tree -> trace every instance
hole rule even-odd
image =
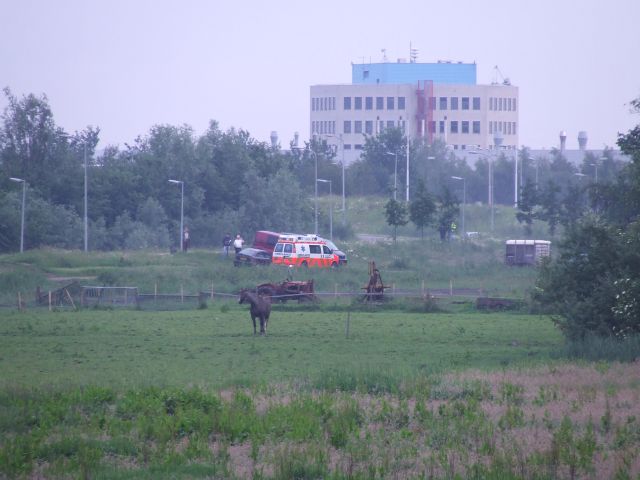
[[[541,206],[541,211],[539,215],[539,219],[546,221],[548,225],[550,235],[553,237],[555,234],[557,226],[560,222],[561,216],[561,208],[562,208],[559,196],[561,189],[554,181],[550,180],[545,186],[539,196],[539,202]]]
[[[619,136],[618,144],[623,152],[632,157],[632,162],[623,168],[613,186],[602,189],[599,193],[604,209],[597,215],[587,211],[577,220],[569,223],[559,247],[560,254],[541,269],[534,298],[551,313],[555,314],[554,320],[568,339],[580,339],[590,334],[623,339],[631,335],[640,335],[640,230],[640,124],[626,134]],[[631,103],[640,112],[640,98]]]
[[[538,212],[535,210],[538,203],[538,197],[535,184],[528,179],[522,188],[520,197],[518,203],[518,212],[516,213],[516,217],[519,223],[524,223],[525,235],[530,238],[532,232],[532,227],[534,220],[538,218]]]
[[[427,190],[424,182],[420,179],[417,183],[416,189],[413,195],[413,199],[410,203],[409,208],[409,218],[421,232],[421,238],[424,239],[424,228],[432,223],[436,208],[435,202]]]
[[[448,187],[444,187],[442,192],[438,199],[439,201],[437,212],[437,225],[441,241],[445,241],[449,239],[451,234],[454,221],[458,216],[460,211],[459,202]]]
[[[407,214],[407,208],[405,204],[391,198],[385,205],[385,213],[387,224],[394,227],[393,234],[393,241],[396,242],[397,236],[397,227],[405,225],[408,223]]]

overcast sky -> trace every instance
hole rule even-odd
[[[535,0],[459,0],[455,2],[422,0],[369,1],[325,0],[320,2],[246,0],[242,2],[223,1],[47,0],[0,0],[0,87],[8,86],[18,97],[28,93],[47,94],[57,124],[70,132],[92,125],[101,128],[101,147],[132,142],[139,135],[146,135],[153,124],[189,124],[201,135],[213,118],[224,128],[243,128],[260,141],[268,141],[271,130],[278,131],[281,143],[286,146],[296,130],[306,139],[309,134],[309,85],[351,82],[351,62],[380,61],[384,47],[390,60],[408,56],[410,42],[419,50],[419,62],[433,62],[439,59],[477,63],[479,84],[491,83],[495,64],[520,90],[520,145],[538,148],[557,146],[559,130],[567,130],[567,148],[577,148],[577,131],[587,130],[590,148],[614,147],[618,132],[625,132],[640,121],[640,116],[629,114],[629,101],[640,96],[640,1],[636,0]],[[7,101],[2,95],[0,106],[3,110]]]

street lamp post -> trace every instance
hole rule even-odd
[[[314,232],[316,236],[318,233],[318,189],[317,185],[318,175],[318,166],[317,155],[315,151],[311,148],[308,150],[313,154],[315,161],[315,165],[314,198],[314,221],[315,227]]]
[[[461,180],[463,183],[463,204],[462,221],[462,225],[463,239],[467,238],[466,237],[465,220],[465,215],[466,193],[466,181],[464,177],[455,176],[451,176],[451,178],[457,180]]]
[[[22,200],[21,217],[21,224],[20,247],[20,253],[23,253],[24,249],[24,236],[25,214],[26,190],[26,181],[23,179],[12,177],[11,176],[9,180],[23,184]]]
[[[84,251],[88,253],[88,195],[87,188],[88,190],[87,181],[87,164],[86,145],[85,141],[83,151],[84,149]]]
[[[330,239],[333,240],[333,213],[332,192],[332,181],[330,180],[318,178],[315,182],[328,183],[329,185],[330,207],[330,216],[329,214],[330,222]]]
[[[326,137],[335,137],[340,143],[341,151],[342,183],[342,224],[344,228],[346,225],[346,211],[345,188],[345,171],[344,148],[344,140],[342,134],[336,135],[330,134]]]
[[[184,244],[183,240],[184,230],[184,181],[169,179],[169,183],[178,184],[181,186],[181,209],[180,226],[179,239],[180,251],[184,251]]]
[[[393,155],[395,158],[394,181],[394,200],[397,200],[397,152],[386,152],[386,155]]]

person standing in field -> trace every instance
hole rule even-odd
[[[236,255],[241,251],[244,243],[244,241],[239,233],[238,233],[233,243]]]
[[[226,256],[228,257],[230,247],[232,242],[231,237],[229,233],[226,233],[224,237],[223,238],[223,250]]]
[[[187,226],[184,227],[183,238],[183,251],[187,253],[190,243],[190,234],[189,230]]]

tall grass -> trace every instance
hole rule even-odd
[[[565,344],[554,354],[555,357],[560,358],[578,359],[592,361],[604,360],[608,361],[633,362],[640,357],[640,335],[634,335],[621,339],[614,337],[603,337],[590,334],[579,340],[567,340]]]

